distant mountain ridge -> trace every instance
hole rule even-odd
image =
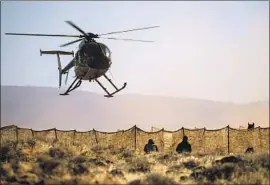
[[[7,86],[1,86],[1,126],[10,125],[16,125],[20,127],[32,128],[38,130],[53,128],[65,130],[75,130],[82,131],[95,129],[101,131],[113,131],[127,129],[135,125],[145,130],[150,130],[152,126],[169,130],[176,130],[182,127],[189,128],[200,128],[215,129],[222,128],[228,125],[235,128],[242,126],[246,126],[248,122],[255,122],[255,126],[269,127],[269,101],[262,101],[246,104],[238,104],[218,102],[207,100],[176,98],[133,94],[117,95],[113,98],[108,99],[98,94],[85,91],[75,91],[69,96],[59,96],[57,88],[41,87]]]

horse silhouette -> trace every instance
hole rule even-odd
[[[251,125],[248,121],[248,130],[253,129],[254,129],[255,126],[254,121]]]

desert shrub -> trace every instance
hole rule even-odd
[[[252,163],[251,165],[257,169],[262,168],[266,168],[264,169],[270,170],[270,155],[267,153],[263,154],[257,154],[253,155],[246,159],[251,163]]]
[[[64,157],[65,157],[65,151],[62,150],[64,149],[56,148],[50,148],[49,151],[49,155],[54,158],[61,159]]]
[[[170,153],[168,154],[162,154],[159,158],[158,156],[157,161],[163,164],[165,164],[176,161],[179,159],[180,156],[181,158],[180,154],[174,153]]]
[[[121,153],[126,149],[122,148],[111,147],[113,146],[109,147],[106,149],[110,154],[115,155],[121,154]]]
[[[70,161],[78,164],[80,163],[83,163],[87,161],[87,157],[83,156],[84,155],[80,155],[75,157]]]
[[[72,159],[68,162],[68,168],[71,173],[71,174],[76,175],[80,175],[84,173],[87,173],[88,172],[87,165],[88,167],[87,163],[88,161],[87,157],[83,156],[84,155],[80,155],[78,156],[77,156]]]
[[[15,156],[15,155],[14,151],[7,146],[2,146],[0,149],[1,156],[0,157],[1,162],[8,161]]]
[[[87,173],[88,172],[87,165],[84,163],[76,164],[72,163],[74,164],[69,164],[69,168],[72,174],[74,174],[76,177],[76,175],[80,175],[84,173]]]
[[[100,154],[107,150],[107,147],[97,145],[91,148],[92,153],[93,152],[97,154]]]
[[[16,180],[14,172],[10,164],[6,163],[7,164],[1,164],[0,167],[0,176],[1,182],[6,181],[10,183],[11,182],[15,182]]]
[[[102,157],[97,157],[99,158],[91,158],[87,161],[91,163],[90,164],[97,166],[106,166],[106,162],[103,161],[107,161]]]
[[[60,164],[60,161],[56,159],[52,159],[48,156],[46,155],[41,156],[43,157],[39,157],[37,161],[39,162],[39,166],[43,171],[43,172],[48,174],[52,174],[53,170]]]
[[[117,176],[124,177],[124,176],[123,172],[119,169],[114,169],[110,171],[110,174],[114,175],[112,176]]]
[[[168,177],[164,176],[160,174],[158,174],[154,173],[156,174],[151,174],[147,175],[144,181],[145,181],[144,184],[160,185],[162,184],[165,185],[172,185],[177,184],[176,182]]]
[[[202,170],[196,169],[190,176],[196,180],[199,181],[203,180],[204,176],[209,182],[214,183],[216,179],[220,179],[224,178],[228,180],[229,179],[230,179],[235,169],[234,165],[230,164],[222,164],[224,165],[215,166],[211,168],[203,169]]]
[[[192,169],[198,166],[197,162],[196,164],[193,160],[189,161],[183,163],[184,167],[188,169]]]
[[[19,161],[14,159],[13,158],[10,162],[12,168],[15,173],[17,173],[19,169]]]
[[[19,184],[40,184],[41,182],[41,181],[37,175],[36,174],[28,173],[24,175],[19,178],[16,179]]]
[[[32,139],[26,141],[27,147],[30,147],[32,150],[36,145],[36,141]]]
[[[137,179],[135,180],[134,180],[130,182],[129,181],[129,185],[141,185],[142,184],[142,180],[138,179]]]
[[[13,159],[20,160],[26,160],[24,154],[21,149],[16,149],[16,147],[5,145],[0,147],[0,162],[8,162]]]
[[[181,170],[183,167],[183,165],[181,164],[179,165],[174,165],[170,166],[166,172],[167,173],[173,173],[181,171]]]
[[[131,173],[141,172],[143,173],[150,172],[150,164],[147,159],[140,157],[142,158],[136,158],[138,157],[134,158],[133,157],[131,164],[130,163],[131,167],[128,171]]]
[[[79,184],[77,180],[78,179],[73,179],[75,180],[67,180],[61,181],[61,185],[75,185]]]
[[[134,152],[128,149],[125,149],[122,153],[122,157],[127,158],[135,157],[134,156]]]

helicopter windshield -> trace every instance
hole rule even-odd
[[[109,58],[111,57],[111,53],[108,47],[105,45],[101,43],[96,43],[92,42],[94,43],[90,43],[83,45],[81,52],[81,54],[85,56],[85,57],[100,56],[105,56]]]
[[[103,53],[106,57],[111,58],[111,52],[108,47],[104,44],[103,43],[99,43],[100,46],[103,51]]]

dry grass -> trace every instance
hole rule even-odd
[[[208,155],[198,154],[182,154],[170,153],[166,154],[156,153],[145,155],[124,148],[102,147],[97,147],[89,148],[85,146],[60,143],[55,143],[53,147],[42,141],[31,141],[21,142],[17,145],[11,142],[1,146],[1,166],[0,170],[1,178],[1,184],[269,184],[269,173],[270,167],[269,154],[255,154],[227,156],[215,154]]]

